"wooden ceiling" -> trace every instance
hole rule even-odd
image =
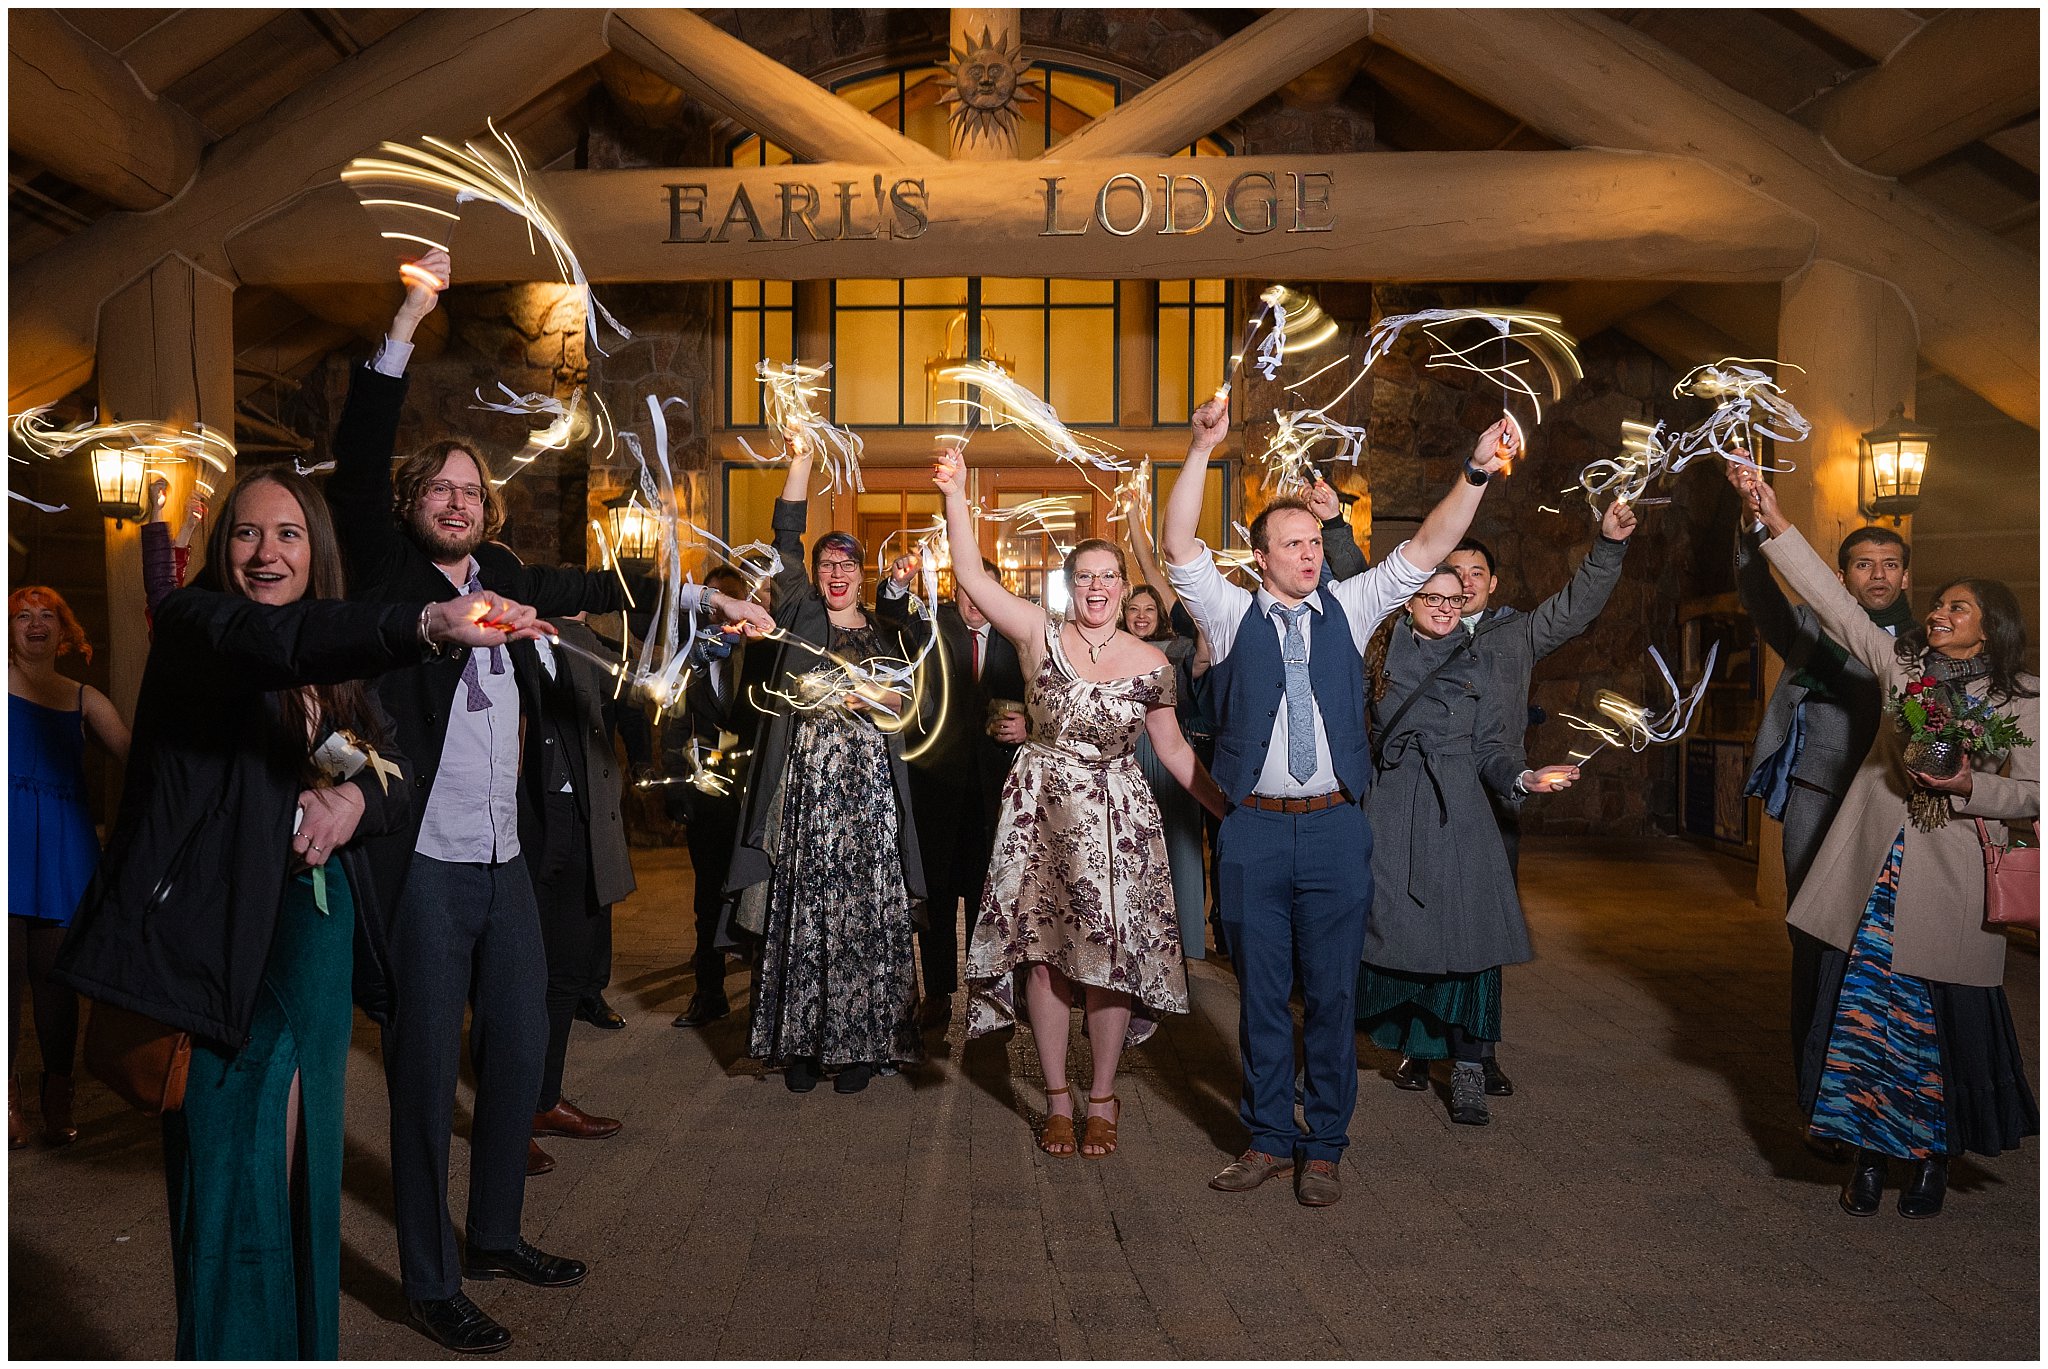
[[[56,12],[86,40],[130,69],[143,88],[187,114],[207,143],[226,137],[317,77],[375,43],[408,41],[404,26],[424,11],[393,9],[65,9]],[[1888,60],[1904,51],[1926,60],[1935,36],[1953,29],[1962,10],[1605,10],[1601,13],[1674,53],[1706,79],[1824,132],[1860,85],[1882,78]],[[2038,101],[2031,97],[1993,128],[1966,128],[1967,141],[1934,133],[1934,155],[1919,155],[1913,139],[1883,155],[1913,163],[1889,168],[1915,195],[2032,255],[2038,256]],[[1357,50],[1358,71],[1338,99],[1371,116],[1381,148],[1396,150],[1537,149],[1556,145],[1502,110],[1389,49],[1368,43]],[[300,372],[358,330],[357,312],[344,303],[246,288],[237,297],[237,341],[248,395],[272,377]],[[1690,287],[1672,293],[1575,295],[1584,326],[1623,326],[1644,340],[1696,326],[1742,342],[1774,326],[1773,287]],[[119,210],[92,192],[13,151],[10,166],[10,263],[17,267]],[[596,77],[594,69],[523,111],[514,129],[537,163],[574,166],[588,126],[586,96]],[[1190,11],[1180,17],[1224,37],[1252,17],[1245,11]],[[705,12],[729,31],[741,33],[741,12]],[[928,12],[934,42],[943,38],[946,10]],[[777,21],[758,10],[743,20],[748,31]],[[1151,12],[1104,12],[1128,24]],[[2030,71],[2038,69],[2035,51],[2023,54]]]

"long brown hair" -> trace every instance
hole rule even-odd
[[[283,466],[259,467],[243,475],[228,493],[208,532],[205,561],[192,581],[195,588],[240,595],[228,575],[229,549],[244,493],[262,483],[276,484],[297,501],[304,519],[309,557],[307,598],[338,599],[346,597],[345,571],[331,514],[323,495],[308,479]],[[286,733],[305,778],[314,779],[308,737],[317,716],[328,728],[348,729],[365,742],[379,746],[387,741],[362,680],[274,691]]]

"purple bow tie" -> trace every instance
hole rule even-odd
[[[465,659],[461,680],[467,691],[467,711],[487,711],[491,706],[491,700],[478,681],[477,649],[469,649]],[[490,656],[490,674],[501,675],[506,671],[503,646],[494,645],[488,648]],[[465,595],[479,593],[482,589],[477,573],[473,570],[464,590]]]

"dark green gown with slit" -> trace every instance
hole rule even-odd
[[[163,1132],[178,1316],[176,1351],[178,1359],[337,1359],[344,1074],[353,1021],[351,990],[355,912],[352,892],[338,860],[325,865],[326,913],[317,908],[310,873],[288,880],[247,1046],[231,1055],[195,1039],[183,1111],[164,1115]],[[285,1149],[287,1109],[293,1073],[300,1075],[303,1116],[297,1176],[290,1176]]]

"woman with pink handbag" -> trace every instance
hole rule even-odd
[[[1897,1207],[1906,1218],[1932,1217],[1942,1210],[1950,1156],[1969,1152],[1994,1156],[2038,1132],[2038,1115],[2003,986],[2006,939],[1987,920],[1986,863],[1975,822],[1947,821],[1950,813],[1982,821],[1997,842],[2038,816],[2038,679],[2020,672],[2026,649],[2025,620],[2010,590],[1996,579],[1964,579],[1940,586],[1921,626],[1894,638],[1871,620],[1778,508],[1775,495],[1755,469],[1728,464],[1728,475],[1765,531],[1764,555],[1835,640],[1893,690],[1893,712],[1864,759],[1787,920],[1824,942],[1819,1007],[1799,1061],[1800,1095],[1814,1134],[1857,1147],[1840,1203],[1850,1215],[1869,1216],[1880,1206],[1888,1159],[1912,1166]],[[1944,754],[1928,742],[1931,725],[1969,739]]]

